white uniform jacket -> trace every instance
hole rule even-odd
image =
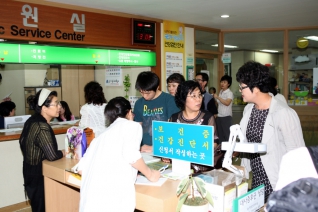
[[[296,112],[286,104],[281,101],[272,98],[269,110],[269,113],[266,119],[264,127],[262,142],[267,145],[267,152],[261,155],[261,159],[266,172],[273,189],[275,189],[278,178],[279,168],[283,155],[289,151],[300,147],[304,147],[305,145],[303,137],[302,130],[299,118]],[[249,119],[254,105],[253,103],[250,103],[245,106],[243,114],[243,118],[241,119],[240,126],[244,135],[246,136],[246,132]],[[251,171],[249,158],[244,158],[244,154],[240,154],[242,155],[242,160],[241,165],[244,166],[249,173]],[[270,92],[269,95],[273,96]]]

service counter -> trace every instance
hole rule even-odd
[[[80,188],[76,185],[67,182],[70,172],[65,171],[65,169],[70,169],[79,161],[74,159],[65,158],[52,162],[50,161],[43,161],[43,172],[45,183],[45,192],[46,210],[47,212],[68,211],[79,211]],[[175,192],[176,192],[179,181],[168,180],[161,186],[157,186],[135,185],[136,191],[136,209],[147,212],[169,212],[175,211],[177,205],[178,199]]]
[[[19,144],[19,140],[21,132],[21,130],[19,131],[3,133],[0,133],[0,189],[0,208],[19,203],[25,202],[25,197],[23,183],[22,167],[23,159]],[[64,141],[66,130],[72,125],[56,125],[52,127],[57,140],[59,150],[64,149]]]

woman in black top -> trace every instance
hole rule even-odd
[[[44,178],[42,174],[42,161],[45,160],[53,161],[61,158],[65,155],[64,151],[59,151],[55,135],[49,123],[50,123],[51,119],[59,116],[59,109],[60,105],[57,96],[57,92],[48,90],[44,88],[36,94],[34,102],[35,114],[28,119],[25,124],[19,140],[21,150],[23,154],[23,171],[25,191],[31,202],[31,207],[33,212],[41,212],[45,211],[44,186]]]
[[[202,125],[209,125],[214,127],[214,148],[217,146],[218,138],[216,130],[216,123],[213,114],[205,110],[201,110],[201,106],[203,102],[203,97],[201,88],[198,82],[190,80],[182,83],[178,86],[175,98],[176,105],[181,109],[181,111],[172,115],[169,121],[172,122],[184,123]],[[191,164],[191,168],[193,169],[195,173],[199,172],[212,170],[214,168],[211,166],[207,166],[196,164]],[[167,162],[166,159],[163,159],[164,162]]]

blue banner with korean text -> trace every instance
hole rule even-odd
[[[214,162],[214,130],[213,126],[200,125],[190,124],[185,124],[172,122],[152,121],[152,132],[153,154],[159,157],[182,160],[198,164],[213,166]]]

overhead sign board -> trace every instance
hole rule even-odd
[[[21,63],[44,64],[67,64],[90,65],[107,65],[130,66],[156,66],[156,54],[153,52],[118,50],[101,49],[83,48],[62,47],[50,46],[37,45],[17,44],[10,44],[0,43],[0,63]]]
[[[213,166],[214,162],[214,131],[213,126],[186,124],[169,122],[153,121],[152,124],[152,129],[153,155],[161,157],[182,160],[198,164]]]

